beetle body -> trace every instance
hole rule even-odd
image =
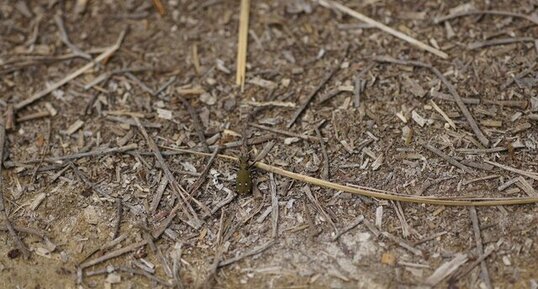
[[[236,189],[237,193],[241,195],[245,195],[251,192],[252,186],[252,181],[251,174],[249,168],[248,161],[245,157],[240,157],[239,162],[239,170],[237,174],[236,183]]]

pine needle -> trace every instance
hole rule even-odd
[[[262,170],[297,180],[302,182],[321,187],[363,196],[380,199],[423,204],[451,206],[488,206],[511,205],[517,205],[534,203],[538,203],[538,197],[502,198],[469,198],[447,197],[423,196],[417,196],[400,194],[367,187],[355,187],[344,185],[289,171],[257,161],[254,166]],[[212,154],[176,148],[166,147],[164,148],[178,152],[198,155],[209,156]],[[238,158],[227,155],[219,154],[218,157],[229,160],[238,161]]]

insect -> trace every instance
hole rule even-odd
[[[252,179],[250,169],[249,170],[248,158],[241,156],[239,159],[239,170],[237,174],[236,183],[236,189],[238,194],[243,195],[249,194],[252,188]]]

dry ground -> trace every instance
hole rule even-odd
[[[174,148],[204,149],[202,138],[210,147],[237,142],[250,113],[248,136],[252,158],[271,140],[275,143],[263,162],[292,171],[345,184],[365,186],[412,195],[489,198],[534,196],[538,183],[538,118],[537,23],[519,17],[472,15],[436,24],[433,18],[468,9],[497,10],[527,15],[538,14],[537,1],[340,1],[350,7],[450,54],[444,60],[343,14],[307,1],[253,1],[251,8],[247,83],[243,92],[234,84],[239,1],[163,1],[167,14],[160,17],[149,0],[87,1],[7,1],[0,2],[0,108],[9,120],[9,108],[88,63],[116,40],[122,31],[128,30],[119,50],[93,68],[30,105],[15,110],[15,126],[6,132],[2,189],[7,215],[25,246],[32,250],[28,260],[5,230],[0,235],[0,288],[157,288],[166,286],[232,288],[413,288],[421,285],[442,265],[465,253],[467,260],[436,286],[440,288],[487,288],[487,279],[497,288],[537,288],[538,276],[538,207],[534,205],[477,207],[478,225],[473,227],[473,208],[437,206],[379,200],[325,189],[274,174],[275,192],[271,194],[271,175],[256,169],[253,195],[233,197],[237,164],[217,157],[193,194],[211,213],[197,230],[183,222],[190,218],[181,211],[163,234],[151,235],[165,222],[176,202],[176,193],[151,149],[151,141],[158,145],[173,176],[182,188],[191,189],[210,158],[185,153],[172,154]],[[446,86],[428,69],[373,61],[377,55],[432,64],[454,85],[489,142],[488,149],[482,146]],[[333,68],[335,72],[291,128],[286,127],[294,113]],[[141,242],[147,244],[79,271],[81,264]],[[265,251],[218,268],[212,277],[214,265],[262,246],[268,246]],[[480,266],[462,274],[486,250],[494,250],[484,261],[490,279],[480,276]],[[525,37],[514,43],[470,49],[485,40]],[[362,214],[366,220],[333,242],[334,234],[352,223]],[[63,42],[55,15],[60,15],[72,47]],[[526,176],[491,165],[490,161],[525,171]],[[91,157],[75,157],[61,161],[53,158],[94,151]],[[139,117],[149,136],[145,138],[131,116]],[[131,145],[130,150],[107,154],[102,150]],[[238,156],[239,145],[219,152]],[[39,230],[46,238],[24,232],[24,228]],[[197,215],[204,215],[202,207],[190,201]],[[164,182],[163,198],[155,198]],[[428,147],[439,149],[445,159]],[[273,132],[259,126],[278,129]]]

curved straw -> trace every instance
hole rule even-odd
[[[285,170],[281,168],[273,166],[261,162],[257,162],[253,165],[262,170],[291,178],[306,183],[330,189],[342,191],[353,194],[374,198],[413,203],[452,206],[485,206],[516,205],[538,203],[538,197],[508,198],[460,198],[450,199],[438,197],[426,196],[414,196],[392,193],[372,188],[362,187],[352,187],[335,183]],[[176,148],[166,147],[166,148],[177,152],[193,154],[198,155],[209,156],[212,154]],[[219,154],[218,157],[229,160],[238,161],[238,158],[227,155]]]

